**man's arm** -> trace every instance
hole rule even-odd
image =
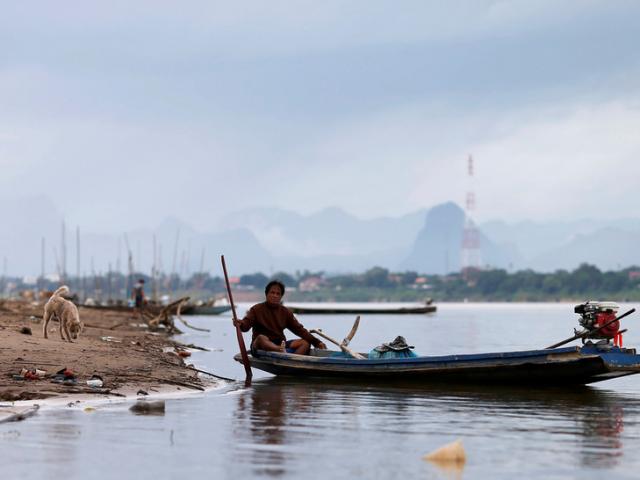
[[[326,345],[321,341],[315,337],[300,323],[298,321],[292,313],[287,309],[288,314],[287,317],[287,328],[292,332],[297,335],[301,338],[307,341],[312,345],[317,348],[326,349]]]
[[[239,320],[233,320],[234,325],[239,327],[242,332],[246,332],[251,329],[255,320],[255,312],[253,306],[247,313],[243,319]]]

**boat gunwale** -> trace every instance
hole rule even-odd
[[[307,314],[311,315],[316,314],[368,314],[372,315],[381,314],[387,315],[392,314],[424,314],[435,313],[438,308],[434,305],[430,305],[414,307],[382,308],[376,308],[326,307],[308,307],[292,305],[285,305],[293,314]]]
[[[575,346],[557,349],[545,350],[533,350],[506,352],[498,352],[475,354],[460,354],[440,356],[427,356],[372,359],[357,359],[349,357],[335,356],[298,355],[289,353],[271,352],[260,350],[252,357],[256,360],[268,361],[296,365],[354,365],[366,366],[383,365],[387,364],[394,365],[404,364],[415,365],[447,363],[457,363],[499,360],[531,359],[537,357],[543,357],[547,359],[549,355],[561,356],[579,353],[581,358],[602,356],[596,352],[582,353],[580,347]]]

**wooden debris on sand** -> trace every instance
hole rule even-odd
[[[191,325],[182,318],[181,314],[181,310],[186,303],[190,298],[188,295],[187,297],[183,297],[167,305],[154,317],[147,321],[149,328],[153,330],[157,329],[159,325],[163,325],[169,334],[178,333],[182,333],[175,325],[174,317],[181,321],[186,326],[194,330],[209,332],[208,329],[196,327]]]

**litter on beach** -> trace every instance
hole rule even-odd
[[[99,388],[103,387],[104,383],[102,378],[101,377],[97,375],[93,375],[90,379],[86,381],[86,384],[90,387],[95,388]]]
[[[118,338],[110,336],[102,336],[99,338],[103,341],[117,343],[122,343],[122,340]]]
[[[17,380],[37,380],[45,378],[46,374],[46,371],[35,368],[30,369],[22,368],[19,374],[12,375],[12,379]]]
[[[57,372],[52,378],[50,382],[66,385],[77,385],[77,378],[75,374],[69,369],[65,367]]]
[[[121,398],[141,389],[151,393],[154,386],[171,391],[176,390],[176,383],[183,384],[179,379],[183,378],[195,390],[211,385],[193,376],[193,371],[179,361],[175,352],[173,360],[161,351],[165,346],[174,349],[175,342],[169,338],[168,332],[155,332],[152,337],[141,321],[129,321],[130,311],[96,310],[79,306],[79,314],[84,326],[81,336],[75,342],[63,342],[57,334],[44,339],[42,329],[34,326],[43,323],[44,300],[36,306],[20,300],[0,299],[0,330],[3,336],[0,348],[0,370],[5,381],[0,391],[0,401],[28,401],[59,397],[67,399],[74,395],[95,394]],[[21,333],[22,327],[31,327],[32,335]],[[60,331],[59,323],[55,321],[56,332]],[[112,329],[127,326],[116,333]]]

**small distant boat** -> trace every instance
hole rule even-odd
[[[78,307],[90,309],[95,310],[99,310],[115,312],[126,312],[130,313],[133,311],[133,307],[125,304],[106,304],[87,303],[78,305]],[[147,304],[144,308],[145,312],[156,315],[163,309],[163,305],[153,304]]]
[[[181,314],[188,315],[218,315],[231,310],[231,306],[225,299],[217,298],[213,298],[206,300],[201,300],[188,302],[182,305],[181,310]]]
[[[198,303],[187,303],[181,307],[181,314],[186,315],[217,315],[228,311],[232,308],[230,305],[210,303],[211,302],[200,302]],[[84,308],[120,312],[132,312],[134,307],[124,304],[115,304],[103,305],[94,303],[78,305]],[[158,315],[166,305],[148,303],[144,307],[144,311],[153,315]]]
[[[393,314],[422,314],[433,313],[437,310],[436,306],[428,302],[423,305],[391,306],[379,306],[369,305],[357,306],[348,303],[343,305],[335,304],[306,306],[298,305],[287,305],[287,307],[292,313],[299,314]]]
[[[218,315],[227,311],[231,310],[231,305],[207,305],[187,304],[181,308],[181,313],[185,315]]]

